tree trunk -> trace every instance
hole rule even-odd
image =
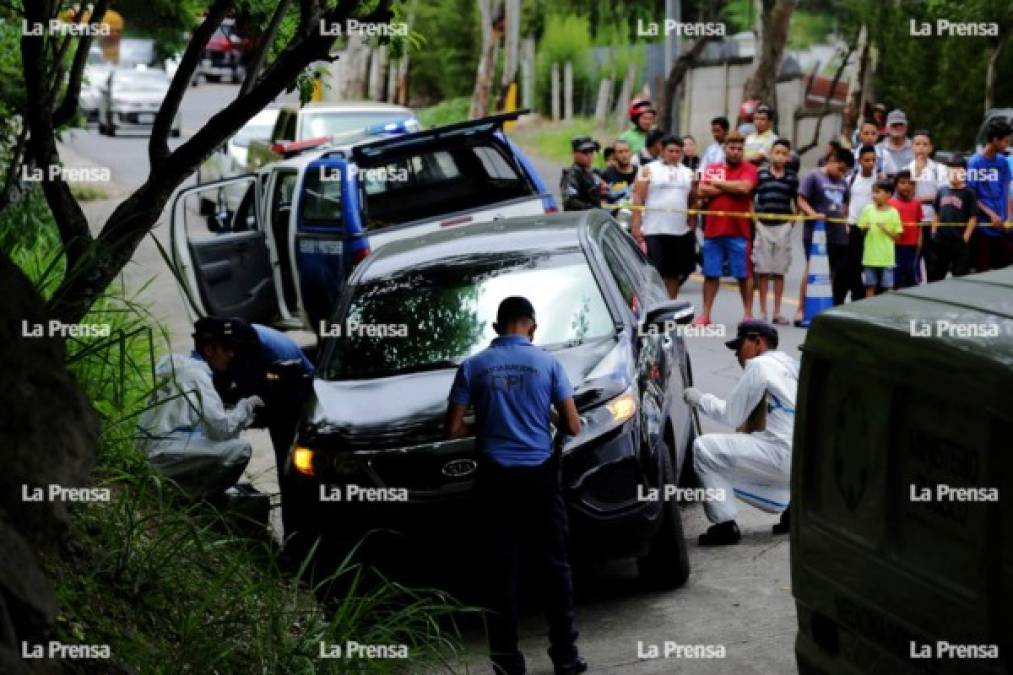
[[[984,113],[993,107],[996,95],[997,71],[998,62],[1003,48],[1009,37],[1009,33],[1005,32],[996,39],[990,52],[987,64],[984,104]]]
[[[842,131],[845,136],[850,138],[852,132],[865,116],[865,107],[867,99],[867,94],[865,83],[870,65],[871,41],[869,37],[868,27],[863,25],[860,30],[859,39],[861,50],[858,73],[856,78],[858,85],[851,93],[850,100],[850,113],[844,118]]]
[[[796,0],[762,0],[760,50],[754,71],[744,85],[743,100],[755,99],[769,103],[774,102],[776,97],[776,80],[787,41],[790,23]]]
[[[69,518],[67,505],[61,501],[26,502],[22,498],[23,490],[55,485],[80,488],[89,484],[100,430],[97,418],[73,376],[66,370],[64,342],[56,337],[24,337],[23,321],[32,326],[45,323],[50,318],[40,297],[26,276],[0,251],[0,286],[4,291],[4,302],[0,304],[0,372],[4,372],[4,386],[0,388],[0,409],[5,417],[0,427],[0,444],[4,457],[4,469],[0,477],[0,671],[13,674],[38,671],[22,658],[21,641],[38,642],[51,638],[59,605],[37,557],[40,552],[53,552],[65,536]]]
[[[499,36],[493,27],[493,13],[492,0],[477,0],[480,16],[482,35],[482,45],[477,70],[475,84],[469,113],[469,117],[473,119],[486,116],[488,112],[491,87],[495,62],[495,47]]]
[[[520,23],[521,15],[520,0],[506,0],[506,6],[504,40],[504,63],[500,83],[500,94],[497,109],[501,110],[505,108],[506,100],[510,85],[515,81],[518,65],[518,57],[520,42]]]
[[[702,52],[708,42],[720,39],[719,37],[706,36],[697,40],[689,50],[678,57],[675,61],[665,80],[658,106],[659,114],[657,118],[661,120],[672,120],[675,112],[673,108],[676,91],[681,84],[692,63]],[[622,106],[629,102],[618,101],[617,105]]]

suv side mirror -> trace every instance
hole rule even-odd
[[[694,306],[687,300],[670,300],[650,307],[645,313],[642,324],[644,328],[648,329],[653,326],[655,332],[663,332],[666,327],[678,324],[689,324],[695,316]]]

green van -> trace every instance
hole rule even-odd
[[[792,477],[791,565],[799,628],[795,644],[799,673],[1013,673],[1013,293],[1013,267],[890,293],[828,311],[814,319],[802,351]]]

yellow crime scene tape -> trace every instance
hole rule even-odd
[[[832,223],[849,223],[849,219],[832,217],[824,218],[802,214],[788,214],[700,209],[685,209],[654,207],[649,207],[625,202],[613,203],[601,202],[601,208],[611,210],[619,208],[634,211],[651,211],[673,213],[683,213],[689,215],[710,215],[766,219],[781,222],[790,221],[821,220]],[[967,227],[967,222],[939,222],[938,227]],[[928,222],[923,222],[918,224],[904,223],[905,226],[931,227],[934,223]],[[1007,229],[1013,229],[1013,221],[1005,221],[1000,227]],[[976,227],[984,227],[993,225],[986,223],[977,223]]]

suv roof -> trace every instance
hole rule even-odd
[[[401,270],[472,255],[476,252],[496,251],[500,253],[523,252],[549,253],[579,247],[579,232],[593,222],[608,215],[604,212],[595,210],[503,219],[433,232],[415,237],[400,239],[381,246],[360,266],[359,280],[370,280],[392,274]]]

